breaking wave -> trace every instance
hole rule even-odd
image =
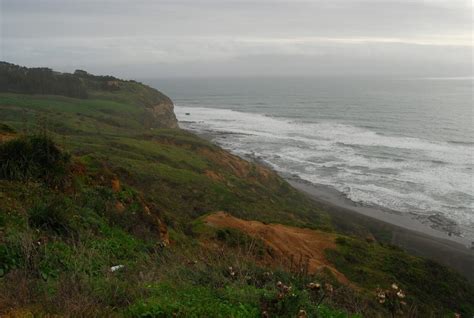
[[[281,173],[295,175],[310,182],[330,186],[343,193],[351,200],[364,204],[380,206],[393,210],[423,215],[439,213],[455,221],[468,231],[474,229],[474,212],[473,166],[474,145],[469,143],[458,143],[426,140],[419,138],[381,134],[368,127],[358,127],[335,121],[307,122],[224,109],[176,106],[176,113],[179,120],[186,123],[187,128],[201,132],[207,131],[216,133],[216,141],[223,147],[241,155],[251,155],[259,158]]]

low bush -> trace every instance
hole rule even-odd
[[[71,212],[72,205],[66,198],[58,197],[52,199],[49,203],[43,202],[32,207],[28,212],[29,217],[28,222],[30,226],[40,230],[50,231],[61,235],[72,234],[73,230],[72,226],[70,224],[72,217],[72,210]]]
[[[0,179],[28,181],[29,180],[40,179],[49,183],[57,183],[65,176],[70,159],[70,156],[59,149],[49,137],[43,136],[25,136],[5,143],[0,146]]]

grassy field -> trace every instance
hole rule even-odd
[[[0,93],[0,134],[11,134],[12,128],[25,143],[35,136],[53,140],[62,153],[71,154],[62,171],[51,171],[19,178],[0,177],[0,315],[42,315],[49,314],[81,316],[180,317],[261,317],[296,317],[302,309],[308,317],[386,317],[396,310],[387,303],[379,303],[376,297],[376,288],[388,288],[396,281],[407,293],[405,308],[396,316],[451,317],[457,312],[467,315],[474,313],[474,289],[461,276],[435,263],[412,256],[390,245],[364,240],[368,233],[360,228],[340,234],[336,249],[326,251],[328,259],[353,282],[353,286],[344,286],[327,273],[310,274],[256,264],[262,249],[250,250],[236,243],[235,233],[220,235],[199,222],[201,216],[222,210],[244,219],[318,229],[334,233],[336,229],[329,214],[314,207],[312,202],[267,168],[247,162],[192,134],[178,129],[149,129],[140,124],[142,113],[139,106],[152,98],[141,92],[139,84],[133,83],[132,88],[122,92],[91,92],[88,99],[53,96]],[[312,282],[332,284],[334,290],[313,290],[306,287]],[[282,296],[278,281],[293,288]],[[7,149],[7,141],[0,145],[0,151]],[[124,265],[119,269],[111,272],[111,266]],[[33,163],[35,157],[24,155]]]

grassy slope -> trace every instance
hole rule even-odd
[[[105,100],[82,100],[52,96],[35,96],[0,94],[0,106],[3,122],[17,129],[42,130],[38,127],[32,127],[32,123],[57,133],[56,140],[92,168],[107,165],[118,173],[124,172],[122,178],[127,178],[139,188],[146,189],[146,196],[152,199],[173,221],[182,218],[196,217],[211,211],[225,210],[246,217],[258,218],[264,221],[275,221],[288,223],[326,226],[327,222],[322,212],[316,214],[308,200],[270,172],[232,156],[213,145],[189,133],[180,130],[166,129],[145,130],[139,123],[136,117],[139,113],[136,108],[127,104]]]
[[[296,313],[301,306],[311,313],[317,311],[304,285],[314,277],[304,277],[279,271],[270,279],[260,277],[263,271],[253,263],[251,255],[235,255],[234,251],[222,254],[212,251],[203,252],[196,239],[199,235],[193,228],[192,220],[210,212],[224,210],[243,218],[331,230],[331,219],[325,212],[316,210],[310,201],[268,170],[237,158],[215,146],[185,131],[164,129],[145,130],[139,123],[140,114],[135,106],[144,97],[128,92],[93,93],[91,99],[81,100],[57,96],[31,96],[0,93],[0,107],[1,121],[19,131],[51,131],[55,140],[74,155],[74,161],[87,172],[73,174],[71,191],[61,192],[37,184],[0,181],[0,273],[7,274],[0,282],[0,289],[5,291],[0,299],[0,305],[27,308],[31,311],[85,314],[119,313],[138,316],[148,313],[152,316],[185,310],[180,314],[189,316],[192,310],[209,316],[258,316],[263,304],[270,303],[275,296],[275,282],[280,280],[293,284],[297,298],[279,304],[281,313]],[[327,300],[329,306],[383,314],[385,309],[371,301],[373,289],[398,281],[412,296],[409,301],[417,301],[421,312],[449,312],[453,310],[472,311],[474,291],[458,275],[446,269],[389,247],[348,239],[339,245],[338,251],[329,252],[329,256],[339,269],[365,289],[357,297],[341,288],[341,297]],[[175,247],[162,251],[158,246],[156,222],[146,216],[144,205],[167,223]],[[59,221],[67,225],[66,233],[31,221],[38,214],[56,210]],[[226,268],[238,264],[243,275],[238,279],[229,276]],[[117,177],[122,181],[122,190],[114,192],[110,187],[110,180]],[[125,264],[127,269],[111,274],[106,268],[118,264]],[[319,310],[321,315],[338,316],[336,312],[325,307]],[[126,208],[117,214],[117,201]],[[189,265],[189,259],[199,258],[197,265]],[[252,283],[246,282],[246,276],[255,277]]]

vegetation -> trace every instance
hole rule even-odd
[[[357,284],[370,290],[374,290],[381,287],[389,286],[394,282],[408,292],[420,315],[428,317],[431,313],[428,304],[437,304],[440,311],[444,311],[445,316],[450,314],[445,308],[458,308],[459,312],[466,314],[474,312],[474,304],[469,298],[474,292],[473,286],[465,283],[465,279],[453,271],[432,261],[411,256],[395,246],[377,244],[352,238],[341,237],[337,240],[338,244],[337,250],[326,250],[328,257],[338,269]]]
[[[61,152],[51,139],[46,136],[27,136],[12,140],[0,145],[0,179],[19,180],[41,179],[50,183],[63,179],[70,159],[68,154]]]
[[[173,106],[172,101],[166,96],[155,89],[137,82],[123,80],[110,76],[97,76],[78,69],[72,74],[55,72],[48,68],[27,68],[5,62],[0,62],[0,92],[18,94],[25,94],[34,95],[39,99],[43,99],[43,105],[49,99],[55,100],[57,105],[59,96],[75,98],[68,101],[78,104],[91,105],[95,108],[98,99],[103,103],[109,100],[109,106],[114,102],[122,103],[133,107],[135,124],[151,128],[159,127],[164,128],[169,127],[173,128],[177,127],[176,119],[172,110]],[[112,121],[108,124],[120,126],[120,121]],[[26,123],[28,112],[23,114]],[[52,99],[48,95],[55,95]],[[113,110],[119,113],[120,109]],[[19,105],[13,101],[13,105]],[[22,95],[16,97],[27,97]],[[155,109],[158,105],[160,109]],[[85,100],[93,100],[88,102]]]
[[[12,128],[5,124],[0,123],[0,133],[12,134],[16,133],[15,132]]]
[[[33,94],[54,94],[80,98],[87,98],[87,92],[84,83],[76,77],[70,74],[62,74],[54,72],[48,68],[27,68],[4,62],[0,62],[0,91],[5,92],[15,92]]]
[[[61,96],[0,93],[1,134],[18,132],[14,139],[0,140],[0,316],[44,316],[217,317],[345,317],[404,315],[427,317],[442,314],[450,318],[456,312],[469,316],[474,310],[474,290],[460,275],[438,264],[412,256],[390,245],[366,240],[367,230],[361,227],[341,229],[328,214],[265,167],[247,162],[192,134],[178,129],[150,129],[142,125],[142,107],[163,97],[136,82],[120,82],[118,87],[101,86],[110,77],[98,77],[79,71],[74,74],[86,87],[88,99]],[[326,250],[328,260],[352,282],[348,285],[340,283],[332,274],[325,271],[310,273],[299,265],[292,268],[260,262],[269,252],[264,243],[236,230],[212,228],[201,221],[204,215],[218,211],[225,211],[243,219],[283,224],[340,233],[336,250]],[[378,301],[379,288],[389,288],[395,282],[406,294],[403,314]]]

